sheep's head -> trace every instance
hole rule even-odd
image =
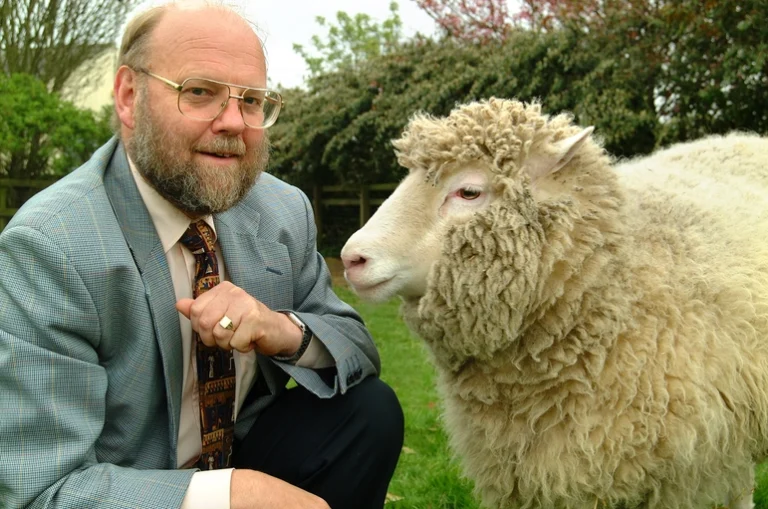
[[[549,199],[559,191],[551,178],[577,155],[593,130],[575,127],[567,115],[550,118],[542,114],[539,105],[492,99],[456,108],[448,117],[439,119],[419,114],[412,119],[401,138],[393,142],[400,163],[411,171],[363,228],[352,236],[342,250],[346,278],[358,295],[373,300],[383,300],[399,294],[407,299],[417,299],[424,295],[433,265],[451,249],[465,249],[461,256],[471,258],[479,254],[476,250],[493,249],[490,239],[481,239],[483,231],[494,231],[501,237],[517,236],[507,248],[519,251],[525,229],[538,225],[540,211],[536,202]],[[463,239],[476,237],[473,248],[462,247],[457,235]],[[536,242],[526,237],[530,250]],[[533,263],[536,253],[527,260]]]

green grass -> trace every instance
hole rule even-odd
[[[363,302],[345,287],[336,287],[335,291],[341,299],[353,306],[362,316],[371,332],[380,352],[382,363],[381,378],[394,388],[401,402],[405,416],[405,439],[404,448],[389,490],[390,494],[402,499],[387,502],[387,509],[480,509],[480,504],[472,497],[472,483],[461,477],[457,463],[449,451],[446,436],[440,424],[440,405],[434,384],[435,372],[429,361],[424,345],[408,330],[398,315],[399,301],[395,300],[379,305]],[[757,467],[756,477],[757,485],[754,495],[755,509],[768,509],[768,461]]]
[[[478,509],[479,505],[472,495],[472,483],[460,476],[459,468],[448,449],[446,436],[440,424],[440,406],[434,383],[435,372],[428,360],[425,348],[418,338],[411,334],[398,315],[399,301],[395,300],[379,305],[362,302],[349,289],[337,287],[335,291],[341,299],[353,306],[363,317],[376,342],[382,361],[381,378],[394,389],[400,400],[405,416],[405,433],[404,448],[389,489],[391,501],[387,503],[387,509]]]

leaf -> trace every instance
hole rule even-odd
[[[404,497],[400,496],[387,492],[385,499],[385,504],[392,502],[396,502],[400,501],[404,499]]]

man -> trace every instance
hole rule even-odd
[[[333,295],[327,268],[316,250],[310,203],[300,191],[263,172],[268,156],[267,130],[279,113],[281,96],[266,89],[266,63],[259,39],[245,20],[224,7],[167,5],[140,14],[126,28],[113,90],[120,135],[101,148],[88,163],[26,203],[0,236],[0,499],[2,507],[101,508],[381,508],[403,442],[402,412],[393,391],[378,379],[379,359],[373,343],[357,314]],[[290,377],[299,386],[285,390]]]

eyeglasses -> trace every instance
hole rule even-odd
[[[185,116],[192,119],[204,121],[211,121],[218,117],[227,105],[230,98],[236,99],[245,125],[255,129],[266,129],[275,123],[282,106],[282,96],[277,92],[262,88],[246,88],[238,85],[201,78],[187,78],[180,84],[143,69],[134,70],[140,72],[161,81],[178,92],[177,105],[180,112]],[[243,89],[242,95],[232,94],[231,87]]]

